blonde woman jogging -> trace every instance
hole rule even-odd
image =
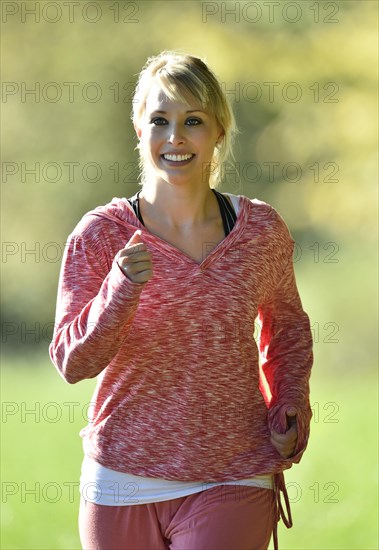
[[[116,198],[86,214],[71,233],[62,265],[58,293],[55,329],[49,355],[64,379],[71,384],[97,376],[97,384],[91,403],[91,420],[81,432],[84,449],[79,527],[83,550],[266,550],[272,535],[277,549],[277,523],[281,517],[287,526],[292,525],[283,472],[299,461],[307,445],[311,415],[309,400],[309,378],[313,360],[310,324],[298,294],[292,260],[294,241],[284,221],[274,208],[261,200],[216,191],[222,166],[229,153],[235,127],[233,113],[212,70],[199,58],[175,52],[165,52],[148,60],[139,77],[133,104],[133,121],[138,139],[142,171],[141,190],[131,198]],[[254,339],[255,321],[262,325],[258,341]],[[287,518],[281,503],[281,492],[287,503]]]

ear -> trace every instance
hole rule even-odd
[[[218,131],[218,135],[216,143],[216,145],[219,145],[223,139],[225,135],[225,133],[224,129],[219,122],[220,121],[217,121]]]
[[[223,140],[223,139],[225,135],[224,131],[222,131],[219,135],[216,142],[216,146],[219,146]]]
[[[137,136],[139,140],[140,138],[141,140],[141,136],[142,132],[140,127],[135,123],[134,124],[134,128]]]

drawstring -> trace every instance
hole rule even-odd
[[[278,540],[277,529],[278,523],[281,519],[287,528],[291,528],[293,525],[289,499],[288,496],[283,472],[274,474],[275,509],[275,517],[273,531],[274,549],[278,550]],[[280,493],[281,491],[285,500],[287,517],[285,515],[281,500]]]

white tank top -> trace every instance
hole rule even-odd
[[[122,506],[153,503],[182,497],[221,485],[232,485],[240,487],[242,499],[244,487],[248,486],[269,489],[273,489],[273,476],[268,474],[240,480],[220,482],[200,482],[170,481],[163,479],[138,476],[109,469],[85,455],[82,465],[82,470],[80,480],[80,493],[84,500],[97,504],[109,506]]]

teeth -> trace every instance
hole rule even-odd
[[[173,154],[165,154],[163,155],[166,160],[178,162],[181,161],[189,160],[194,155],[190,154],[179,155]]]

